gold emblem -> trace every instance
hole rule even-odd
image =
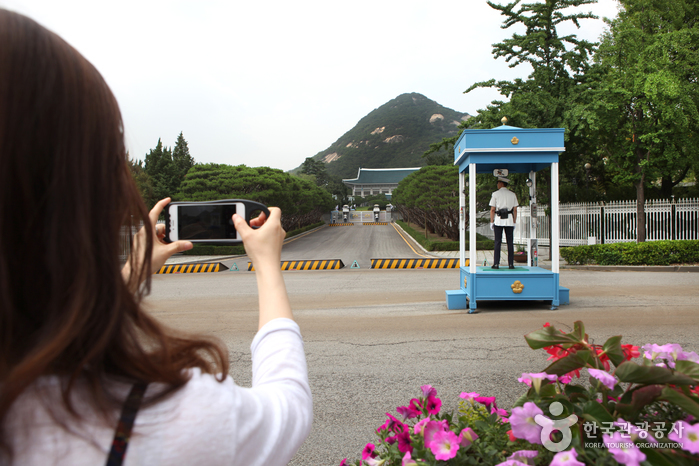
[[[511,140],[511,142],[513,145],[517,145],[519,143],[519,139],[517,137],[513,137]]]
[[[464,288],[468,287],[467,286],[467,277],[464,277]]]
[[[512,290],[515,294],[519,294],[523,292],[524,286],[519,280],[516,280],[511,286]]]

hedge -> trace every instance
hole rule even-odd
[[[562,258],[572,265],[586,265],[590,264],[605,265],[662,265],[699,263],[699,240],[679,240],[673,241],[667,240],[638,243],[633,242],[596,245],[584,245],[573,247],[560,248],[560,253]]]
[[[421,245],[428,251],[459,251],[459,247],[460,243],[457,241],[445,241],[447,242],[431,241],[427,240],[424,234],[417,231],[402,220],[398,220],[397,222],[403,229],[407,233],[417,242]],[[494,242],[483,235],[477,234],[476,250],[489,250],[494,248]],[[469,250],[469,242],[468,239],[465,243],[465,249]]]
[[[227,246],[206,245],[202,244],[195,244],[191,250],[185,251],[182,253],[185,255],[203,256],[210,255],[219,255],[223,256],[232,255],[242,255],[246,254],[243,244]],[[319,222],[287,233],[285,238],[288,238],[305,232],[324,224],[324,222]]]

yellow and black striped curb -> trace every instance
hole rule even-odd
[[[459,268],[459,258],[438,259],[371,259],[371,269],[421,269],[454,268]],[[465,265],[469,265],[469,260],[465,260]]]
[[[321,270],[340,269],[345,267],[344,263],[339,258],[334,260],[308,260],[286,261],[281,261],[281,269],[286,271],[287,270]],[[248,271],[253,271],[255,270],[252,262],[248,262]]]
[[[386,222],[366,222],[364,223],[361,224],[363,225],[371,226],[376,225],[387,225],[390,223]]]
[[[327,226],[329,226],[333,227],[336,226],[354,226],[354,223],[348,222],[346,223],[332,223]]]
[[[214,263],[207,263],[187,264],[165,265],[161,269],[155,273],[157,274],[192,273],[202,273],[226,271],[229,268],[219,262]]]

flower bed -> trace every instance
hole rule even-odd
[[[621,336],[610,337],[603,345],[595,345],[586,333],[582,322],[576,322],[572,332],[566,333],[548,325],[524,337],[532,349],[544,349],[552,362],[542,373],[524,373],[518,380],[527,386],[527,390],[510,411],[498,407],[495,398],[463,391],[457,413],[443,413],[436,389],[428,385],[422,386],[420,394],[406,405],[398,407],[396,416],[387,412],[387,421],[377,429],[378,441],[366,444],[360,458],[351,462],[344,458],[339,465],[373,466],[504,465],[516,466],[527,465],[575,466],[587,464],[662,465],[690,465],[699,464],[699,393],[699,356],[674,344],[642,346],[643,357],[639,362],[631,361],[641,356],[638,346],[621,344]],[[589,384],[572,383],[582,377],[587,372]]]

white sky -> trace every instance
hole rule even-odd
[[[451,109],[474,114],[498,96],[495,91],[482,89],[462,94],[472,83],[489,79],[510,79],[528,75],[528,69],[509,69],[504,59],[493,60],[490,45],[512,35],[512,29],[501,30],[502,17],[482,0],[299,0],[295,1],[263,0],[120,0],[0,0],[0,6],[25,14],[62,36],[98,68],[117,97],[125,122],[127,146],[133,158],[143,159],[160,137],[166,146],[173,146],[181,130],[196,161],[292,169],[336,141],[366,114],[402,93],[417,92]],[[577,36],[596,41],[605,27],[601,20],[584,20]],[[616,0],[604,0],[584,9],[603,17],[616,17]]]

